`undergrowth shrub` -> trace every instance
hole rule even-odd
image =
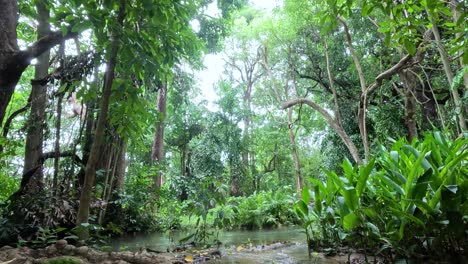
[[[294,191],[288,187],[276,192],[270,191],[266,192],[262,191],[247,197],[229,197],[225,205],[213,209],[211,213],[214,215],[214,225],[220,227],[228,229],[239,228],[252,230],[257,229],[266,228],[297,223],[297,219],[292,208]]]
[[[325,182],[311,178],[312,189],[303,191],[302,199],[297,202],[295,209],[302,221],[309,243],[309,248],[313,246],[314,242],[325,237],[323,233],[318,236],[312,232],[325,223],[332,225],[337,224],[340,229],[337,234],[341,241],[347,241],[355,247],[370,249],[372,254],[380,254],[391,259],[396,256],[412,257],[416,255],[429,255],[437,257],[455,257],[458,262],[468,246],[468,139],[462,137],[451,141],[440,132],[425,135],[424,140],[415,140],[410,144],[404,139],[397,140],[389,150],[381,145],[379,154],[362,166],[352,165],[347,159],[342,163],[343,173],[339,175],[332,171],[326,171],[327,177]],[[314,206],[309,206],[311,199],[315,199]]]

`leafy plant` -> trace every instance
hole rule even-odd
[[[301,218],[308,240],[320,240],[311,236],[314,225],[337,224],[343,229],[337,233],[341,240],[346,240],[364,249],[369,248],[373,249],[373,254],[382,254],[392,259],[391,248],[400,254],[409,257],[414,253],[435,255],[450,254],[454,256],[461,256],[468,242],[466,236],[468,213],[468,161],[468,139],[464,138],[450,140],[440,132],[425,135],[423,141],[415,140],[410,144],[403,138],[395,142],[390,150],[380,146],[380,154],[362,166],[352,165],[347,159],[342,162],[343,173],[340,177],[336,172],[324,170],[327,176],[325,183],[315,179],[310,179],[313,189],[312,196],[316,200],[312,210],[308,207],[310,200],[309,191],[305,188],[296,206],[296,210]],[[327,230],[322,230],[322,236],[327,234]]]

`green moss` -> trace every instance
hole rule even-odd
[[[44,262],[46,264],[81,264],[85,263],[81,260],[75,257],[65,256],[60,256],[62,257],[58,257],[50,259]]]

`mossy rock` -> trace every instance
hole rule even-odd
[[[43,262],[45,264],[85,264],[88,263],[78,258],[69,256],[59,256],[61,257],[50,258]]]

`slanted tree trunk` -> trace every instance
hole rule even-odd
[[[43,79],[48,75],[50,52],[46,51],[37,58],[37,62],[35,66],[35,78],[32,83],[31,99],[32,97],[31,107],[27,131],[23,175],[32,170],[36,171],[29,179],[27,192],[37,192],[42,188],[43,182],[43,167],[41,159],[43,154],[43,134],[45,122],[45,112],[47,100],[47,81]],[[49,15],[49,11],[46,5],[43,1],[37,1],[36,7],[38,18],[38,29],[37,38],[40,39],[46,36],[50,33],[50,24],[48,23]]]
[[[453,20],[456,24],[462,14],[457,10],[457,6],[460,5],[467,4],[462,2],[464,1],[457,2],[457,0],[451,0],[450,3],[452,7]],[[464,76],[464,80],[465,92],[468,92],[468,72],[465,72],[463,78]],[[459,51],[459,60],[461,68],[463,69],[465,65],[463,62],[463,60],[462,51]],[[462,33],[461,33],[457,31],[455,34],[456,38],[458,38],[462,39]]]
[[[325,109],[313,102],[308,99],[304,98],[299,98],[297,99],[293,99],[282,103],[282,109],[286,109],[298,104],[305,104],[309,106],[321,114],[322,116],[337,134],[339,135],[343,142],[350,152],[351,155],[356,163],[362,163],[361,158],[360,160],[359,152],[357,148],[349,136],[344,129]]]
[[[432,24],[432,29],[435,39],[436,43],[443,65],[444,70],[448,81],[449,85],[452,85],[453,81],[454,75],[451,69],[450,63],[450,59],[443,45],[438,28],[436,19],[432,13],[428,10],[426,10]],[[451,92],[456,110],[457,114],[458,122],[459,126],[462,131],[467,131],[466,119],[465,121],[463,102],[462,101],[457,87],[453,87]]]
[[[365,157],[366,161],[369,157],[370,153],[368,136],[366,124],[366,120],[367,98],[366,93],[367,87],[363,71],[358,58],[355,52],[350,32],[348,28],[347,24],[343,18],[339,17],[337,18],[342,24],[345,32],[349,50],[350,50],[351,56],[356,67],[358,73],[361,89],[361,94],[365,96],[363,96],[364,100],[361,100],[358,110],[358,124],[360,132],[362,142],[364,147]]]
[[[167,92],[167,83],[164,84],[160,83],[159,87],[157,99],[157,110],[160,115],[160,118],[156,130],[153,143],[151,157],[151,161],[160,165],[162,164],[164,157],[164,138],[165,122],[166,114]],[[163,183],[163,179],[162,168],[160,168],[157,173],[157,175],[154,175],[153,178],[154,186],[159,189]]]
[[[101,101],[99,117],[96,125],[95,134],[89,157],[85,169],[85,177],[83,187],[81,193],[76,225],[81,227],[81,224],[88,223],[89,219],[89,213],[91,201],[96,174],[96,170],[100,155],[100,151],[104,138],[104,132],[107,119],[112,86],[115,74],[115,69],[117,62],[117,58],[119,47],[119,41],[115,32],[112,32],[109,59],[107,64]],[[125,2],[120,0],[120,4],[117,19],[118,24],[123,25]],[[82,227],[78,235],[81,240],[86,240],[89,236],[88,230]]]

